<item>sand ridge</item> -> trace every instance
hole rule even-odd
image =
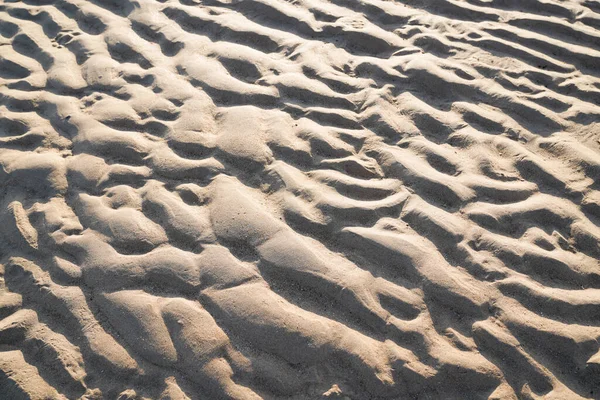
[[[4,0],[0,6],[0,398],[15,399],[557,399],[600,398],[600,2],[593,0],[328,0]]]

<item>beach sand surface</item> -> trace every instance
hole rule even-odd
[[[600,399],[600,1],[591,0],[0,0],[0,399],[164,400],[265,399]]]

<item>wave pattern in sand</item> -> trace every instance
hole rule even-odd
[[[515,0],[330,0],[91,0],[6,0],[0,6],[0,181],[1,185],[0,392],[3,398],[168,399],[383,398],[556,399],[593,398],[600,395],[600,107],[600,5],[597,1]]]

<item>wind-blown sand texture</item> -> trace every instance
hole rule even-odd
[[[135,0],[5,0],[0,3],[0,319],[0,399],[557,399],[600,398],[600,3],[596,0]]]

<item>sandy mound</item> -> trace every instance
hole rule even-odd
[[[28,0],[0,2],[0,399],[555,399],[600,398],[600,2],[596,0]]]

